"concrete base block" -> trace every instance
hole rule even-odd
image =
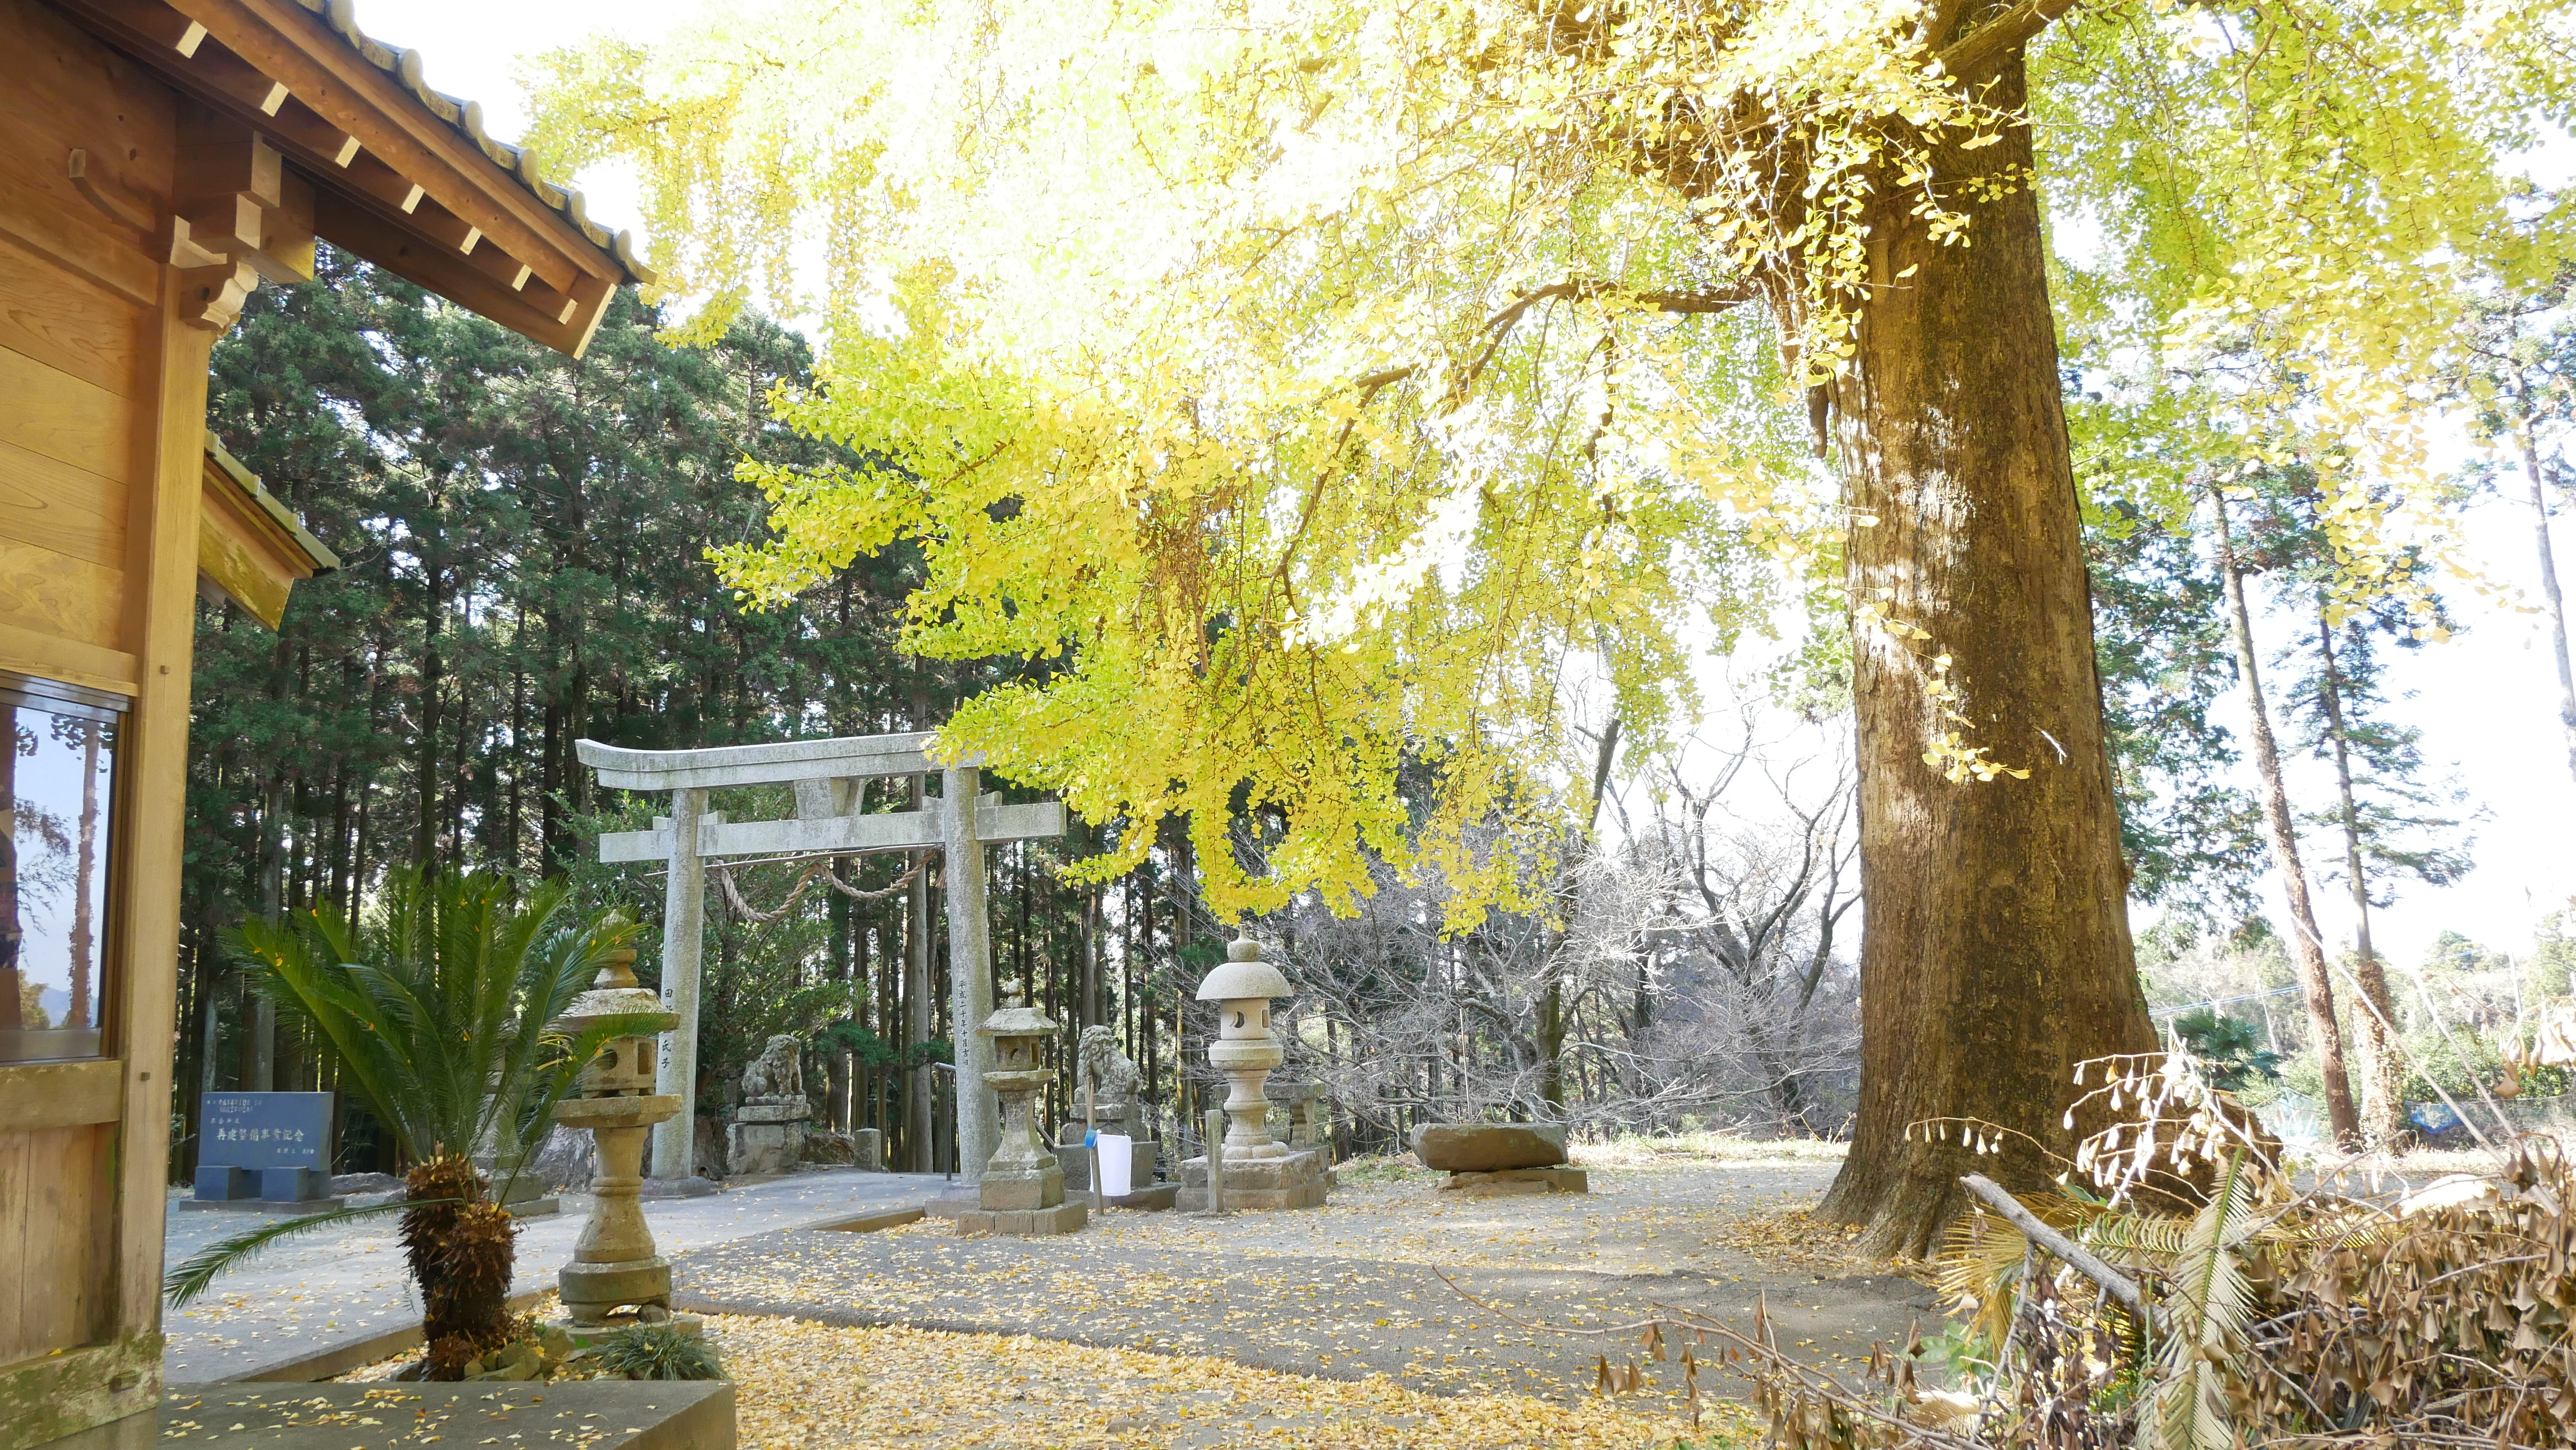
[[[1588,1193],[1588,1175],[1586,1170],[1567,1167],[1529,1168],[1482,1172],[1454,1172],[1437,1185],[1437,1190],[1473,1197],[1527,1195],[1558,1193]]]
[[[1223,1208],[1229,1211],[1274,1211],[1320,1207],[1327,1201],[1327,1171],[1318,1152],[1307,1151],[1271,1158],[1226,1162],[1224,1172]],[[1182,1211],[1204,1211],[1208,1206],[1206,1158],[1201,1157],[1185,1160],[1175,1206]]]
[[[988,1211],[1031,1211],[1049,1208],[1065,1201],[1065,1176],[1058,1166],[1051,1165],[1036,1171],[996,1171],[988,1167],[980,1183],[978,1208]]]
[[[959,1235],[1052,1236],[1076,1232],[1087,1224],[1087,1205],[1080,1201],[1072,1201],[1041,1209],[992,1211],[979,1208],[958,1213],[956,1231]]]

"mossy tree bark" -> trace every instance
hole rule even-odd
[[[2076,1136],[2064,1123],[2080,1061],[2159,1046],[2136,975],[2057,353],[2027,129],[2010,128],[1998,145],[1935,153],[1955,196],[1973,176],[2008,186],[2005,194],[1972,204],[1967,245],[1935,241],[1894,193],[1870,231],[1872,283],[1851,366],[1830,390],[1848,504],[1860,517],[1847,542],[1846,576],[1853,601],[1927,633],[1920,637],[1854,619],[1863,891],[1861,1094],[1851,1152],[1822,1209],[1830,1220],[1865,1226],[1871,1248],[1925,1255],[1961,1202],[1958,1175],[1977,1170],[2019,1189],[2042,1184]],[[1952,781],[1925,753],[1951,731],[2027,777]],[[1968,1119],[2000,1128],[2001,1158],[1981,1158],[1922,1124]],[[1989,101],[2017,107],[2026,82],[2018,55],[2005,62]],[[1944,679],[1959,693],[1946,707],[1933,690]]]

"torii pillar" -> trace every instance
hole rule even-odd
[[[987,842],[1060,836],[1065,822],[1059,802],[1006,806],[981,794],[978,760],[943,766],[928,760],[929,732],[691,750],[643,751],[578,740],[576,754],[604,787],[670,793],[673,813],[650,830],[602,834],[599,858],[606,863],[668,861],[660,996],[681,1023],[667,1038],[657,1072],[657,1091],[681,1099],[681,1112],[655,1128],[653,1159],[657,1176],[676,1177],[675,1164],[694,1172],[695,1085],[706,862],[709,858],[844,855],[937,848],[943,852],[949,927],[952,1041],[956,1055],[958,1166],[963,1181],[977,1182],[998,1141],[998,1105],[982,1084],[992,1065],[992,1043],[973,1031],[994,1011],[984,851]],[[704,808],[711,787],[795,783],[801,815],[795,820],[732,822]],[[935,768],[943,776],[944,798],[918,811],[855,815],[864,779],[925,774]]]
[[[940,812],[949,934],[951,990],[950,1040],[957,1068],[954,1078],[958,1170],[961,1183],[978,1183],[999,1139],[998,1099],[982,1085],[994,1066],[994,1040],[976,1031],[994,1012],[984,842],[975,827],[975,811],[959,808],[979,801],[980,770],[972,765],[945,768]]]

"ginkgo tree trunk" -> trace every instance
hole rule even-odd
[[[2012,126],[1990,147],[1934,153],[1955,180],[1992,176],[2001,195],[1968,208],[1971,246],[1939,240],[1897,200],[1871,219],[1868,304],[1859,313],[1856,353],[1830,390],[1836,450],[1856,524],[1846,540],[1860,773],[1862,1082],[1851,1151],[1822,1210],[1835,1221],[1866,1225],[1875,1248],[1925,1256],[1957,1204],[1964,1171],[2036,1186],[2072,1143],[2064,1120],[2079,1062],[2159,1046],[2135,967],[2067,429],[2027,130]],[[2017,47],[1994,72],[1996,104],[2017,110],[2025,79]],[[2001,1149],[2002,1165],[1971,1166],[1966,1123]]]

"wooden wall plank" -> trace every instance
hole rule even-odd
[[[15,1240],[22,1256],[17,1261],[34,1271],[22,1274],[16,1315],[0,1323],[0,1365],[99,1340],[104,1333],[104,1291],[111,1279],[103,1231],[109,1219],[103,1198],[113,1154],[113,1124],[12,1133],[0,1139],[0,1153],[16,1148],[6,1200],[0,1202],[0,1236]]]
[[[0,347],[0,439],[71,466],[130,480],[135,476],[134,429],[138,412],[135,403],[5,347]]]
[[[123,482],[69,465],[5,442],[0,442],[0,535],[122,571],[126,561],[128,490]]]
[[[28,1226],[24,1203],[24,1188],[32,1145],[29,1134],[0,1133],[0,1259],[23,1270],[0,1275],[0,1366],[36,1353],[48,1352],[54,1345],[32,1350],[23,1344],[24,1304],[29,1282],[37,1277],[36,1260],[29,1257]]]
[[[0,1066],[0,1124],[8,1124],[8,1133],[115,1122],[122,1113],[122,1075],[114,1061],[90,1061]]]
[[[0,344],[121,397],[136,397],[145,384],[133,344],[139,321],[136,304],[105,287],[58,267],[48,266],[20,249],[0,249]]]
[[[0,620],[0,668],[131,697],[139,688],[141,667],[134,653],[105,649],[38,630],[23,629]]]
[[[20,541],[0,538],[0,619],[23,629],[39,630],[102,649],[116,650],[121,644],[125,607],[122,570],[103,566]]]
[[[20,160],[0,148],[0,239],[51,265],[102,284],[140,306],[156,305],[161,266],[143,247],[144,240],[125,228],[112,228],[104,218],[85,208],[78,214],[26,185],[17,174]]]

